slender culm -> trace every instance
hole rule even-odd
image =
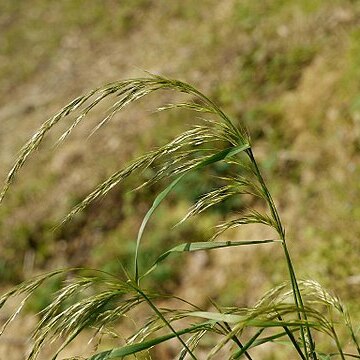
[[[291,357],[306,360],[325,360],[336,356],[342,359],[360,358],[359,341],[348,311],[339,299],[315,281],[298,279],[280,214],[256,159],[250,136],[244,123],[232,121],[214,101],[191,85],[181,81],[156,75],[149,74],[144,77],[124,80],[105,85],[76,98],[43,124],[29,139],[23,147],[9,172],[0,195],[0,203],[4,201],[16,178],[21,176],[21,169],[52,130],[66,119],[67,127],[57,141],[63,143],[99,104],[111,102],[108,110],[95,126],[92,134],[108,124],[122,110],[148,95],[162,90],[185,94],[189,100],[160,106],[157,111],[185,111],[203,115],[191,127],[163,145],[150,150],[127,164],[121,166],[99,184],[70,210],[59,226],[64,227],[83,210],[107,196],[112,189],[121,185],[128,178],[145,179],[135,186],[137,190],[157,184],[163,188],[157,193],[144,216],[134,242],[134,252],[131,264],[122,275],[93,269],[75,268],[54,271],[22,283],[0,297],[0,308],[12,298],[23,296],[19,306],[7,319],[0,331],[0,336],[17,317],[31,296],[53,279],[58,279],[61,286],[41,313],[31,338],[31,348],[27,356],[28,360],[38,359],[49,344],[58,344],[51,354],[54,360],[82,333],[95,328],[95,337],[109,337],[108,348],[96,348],[88,360],[122,359],[127,357],[151,359],[157,346],[176,340],[177,359],[203,359],[205,350],[207,359],[220,358],[237,359],[243,357],[255,360],[258,353],[252,350],[270,343],[280,347],[286,345]],[[146,287],[146,280],[154,276],[161,266],[172,257],[200,251],[220,251],[225,248],[240,252],[247,246],[269,247],[283,255],[288,273],[284,275],[284,282],[265,293],[255,305],[246,308],[237,306],[227,307],[210,300],[208,305],[202,307],[174,294],[157,292]],[[198,197],[179,221],[177,227],[235,197],[251,197],[250,207],[239,214],[227,213],[224,221],[217,224],[212,236],[197,242],[188,237],[175,246],[159,249],[154,262],[148,268],[142,262],[143,242],[147,241],[153,216],[176,188],[194,175],[199,182],[205,169],[218,176],[217,186]],[[268,227],[275,234],[273,238],[241,240],[225,240],[224,235],[229,229],[242,228],[250,223]],[[139,314],[134,332],[124,340],[113,336],[117,325],[124,319],[130,319]],[[234,173],[224,176],[215,173],[218,164],[227,166]],[[148,169],[151,176],[140,177]],[[350,334],[344,342],[343,333]],[[321,347],[327,343],[326,351]]]

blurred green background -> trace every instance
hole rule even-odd
[[[230,0],[214,1],[96,0],[30,1],[0,0],[0,174],[4,179],[21,146],[37,127],[74,97],[88,90],[110,81],[144,75],[142,69],[191,83],[215,100],[234,121],[244,122],[251,133],[255,151],[285,223],[298,277],[316,279],[337,294],[348,304],[354,317],[359,321],[360,267],[360,2],[347,0]],[[59,126],[25,167],[0,208],[0,282],[5,287],[45,270],[66,266],[90,266],[121,274],[121,263],[131,269],[137,229],[154,196],[165,185],[161,183],[133,193],[134,183],[132,179],[113,190],[107,198],[91,206],[69,224],[53,230],[66,213],[102,180],[141,153],[165,142],[197,120],[189,113],[182,111],[154,115],[151,110],[174,99],[169,93],[161,93],[133,105],[90,139],[85,140],[104,109],[100,108],[60,147],[52,146],[67,123]],[[268,247],[170,258],[156,273],[151,286],[181,294],[202,303],[210,296],[225,305],[250,305],[266,290],[284,280],[287,276],[281,254]],[[184,215],[188,206],[203,192],[216,184],[214,174],[226,174],[227,169],[220,165],[181,184],[151,222],[144,243],[142,265],[150,264],[159,253],[180,242],[205,240],[211,233],[212,227],[227,214],[244,209],[248,203],[242,199],[237,199],[185,225],[172,229],[173,225]],[[225,235],[230,239],[263,237],[264,231],[257,227],[248,227]],[[49,299],[46,291],[32,301],[32,310],[39,310]],[[150,171],[142,174],[144,180],[152,175]]]

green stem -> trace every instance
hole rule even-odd
[[[239,339],[238,339],[236,335],[234,335],[230,338],[239,346],[240,350],[243,350],[244,346]],[[252,360],[252,359],[249,353],[245,350],[244,353],[248,360]],[[225,326],[228,331],[231,332],[232,330],[229,324],[225,322]]]
[[[234,355],[230,358],[233,359],[237,359],[248,350],[251,346],[262,333],[265,329],[266,328],[260,328],[251,339],[244,345],[242,349],[233,354]]]
[[[232,329],[230,325],[226,322],[224,322],[224,327],[220,322],[216,323],[226,332],[232,333]],[[230,338],[239,346],[240,350],[245,346],[242,343],[235,334]],[[215,302],[210,299],[209,299],[212,305],[221,313],[222,313],[221,309],[219,308]],[[246,350],[245,353],[244,353],[248,360],[252,360],[251,356],[250,355]]]
[[[263,178],[252,151],[251,148],[245,151],[254,167],[255,173],[264,192],[273,218],[277,225],[277,231],[279,235],[281,240],[289,272],[294,298],[295,304],[300,311],[298,311],[298,317],[301,321],[301,319],[307,320],[307,316],[305,311],[303,302],[300,290],[298,285],[296,276],[295,272],[288,248],[286,242],[285,231],[282,225],[282,223],[275,204]],[[312,359],[317,360],[314,344],[312,337],[311,332],[308,326],[306,326],[306,331],[309,342],[310,350]],[[308,359],[308,354],[306,341],[303,327],[301,326],[300,328],[306,359]]]
[[[145,299],[145,300],[154,311],[156,314],[176,336],[182,345],[193,359],[198,360],[197,359],[193,353],[177,332],[158,309],[155,305],[141,289],[130,281],[129,280],[129,285]]]
[[[345,360],[345,357],[343,352],[342,349],[340,342],[334,327],[332,326],[331,325],[331,330],[333,334],[336,344],[337,347],[339,351],[339,354],[342,360]]]
[[[283,328],[285,331],[287,335],[297,351],[302,360],[306,360],[306,358],[303,353],[296,340],[294,336],[287,326],[284,326]],[[281,322],[283,320],[281,316],[279,314],[278,318]]]

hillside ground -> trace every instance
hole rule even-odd
[[[254,149],[285,224],[298,277],[315,279],[341,297],[348,305],[356,323],[360,324],[360,241],[360,2],[351,0],[311,1],[273,0],[258,2],[250,0],[162,1],[147,0],[125,1],[60,1],[34,0],[30,2],[3,0],[0,5],[0,171],[4,179],[21,146],[40,124],[77,95],[107,82],[137,76],[144,76],[143,70],[190,82],[211,97],[236,121],[245,123],[252,137]],[[155,185],[140,192],[131,192],[134,184],[129,180],[64,227],[54,228],[74,204],[85,196],[94,186],[136,155],[163,143],[195,121],[190,113],[152,114],[153,109],[172,100],[170,94],[162,93],[131,107],[89,139],[85,140],[104,109],[100,108],[60,147],[52,146],[67,124],[60,125],[25,167],[0,208],[0,280],[4,288],[40,272],[64,266],[88,266],[121,273],[120,262],[130,267],[136,230],[155,195],[164,184]],[[225,305],[252,305],[264,291],[286,279],[286,272],[281,253],[271,246],[230,252],[224,251],[173,258],[159,269],[151,286],[184,295],[205,306],[209,297]],[[189,224],[172,230],[191,202],[214,184],[213,174],[224,170],[216,168],[181,185],[152,222],[147,235],[143,263],[151,263],[158,253],[190,236],[194,242],[206,239],[213,225],[226,214],[244,209],[248,204],[241,200],[212,212]],[[26,326],[21,326],[24,335],[13,329],[0,344],[0,350],[20,360],[28,332]],[[252,226],[225,234],[226,239],[257,238],[265,235],[263,229]],[[27,309],[26,322],[32,323],[31,312],[40,310],[49,300],[49,290],[38,294]],[[278,359],[276,349],[261,354],[262,359]]]

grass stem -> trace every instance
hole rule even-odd
[[[299,289],[295,272],[288,248],[286,242],[285,231],[282,225],[282,223],[275,204],[264,180],[253,153],[251,148],[246,151],[253,166],[260,185],[264,191],[271,214],[277,225],[277,231],[279,235],[282,240],[282,244],[290,276],[291,285],[293,290],[295,304],[299,309],[297,318],[307,320],[307,318],[300,290]],[[311,333],[310,328],[306,325],[306,331],[309,342],[310,351],[310,355],[313,360],[317,360],[314,343]],[[300,328],[303,345],[305,352],[306,359],[308,359],[307,343],[303,329],[302,325]]]
[[[176,336],[182,345],[186,350],[192,358],[192,359],[197,360],[196,356],[195,356],[191,350],[172,326],[166,319],[156,306],[144,292],[137,286],[133,284],[131,280],[129,280],[129,284],[135,291],[139,293],[149,305],[153,310],[156,314],[166,325]]]

